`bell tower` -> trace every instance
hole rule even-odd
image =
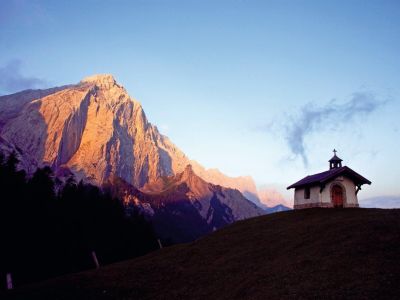
[[[337,151],[334,148],[333,153],[334,151],[334,155],[329,161],[329,166],[330,170],[333,169],[342,167],[342,162],[343,160],[339,158],[336,154]]]

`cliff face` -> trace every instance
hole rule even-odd
[[[148,122],[140,103],[128,95],[126,90],[116,82],[112,75],[96,75],[84,79],[77,84],[45,90],[30,90],[11,95],[0,97],[0,135],[3,147],[12,145],[22,153],[25,164],[37,166],[50,165],[56,170],[67,168],[76,174],[79,180],[83,178],[99,185],[112,176],[118,177],[139,188],[156,180],[160,177],[173,175],[182,172],[188,164],[192,164],[194,170],[200,177],[209,182],[240,190],[253,200],[257,198],[257,193],[253,180],[248,177],[229,178],[216,170],[207,170],[195,161],[190,161],[167,137],[160,134],[157,127]]]
[[[187,158],[165,137],[160,134],[155,126],[151,125],[147,120],[140,103],[130,97],[124,88],[117,84],[112,76],[107,75],[89,77],[83,80],[79,84],[43,93],[36,93],[37,99],[32,99],[31,92],[21,96],[21,109],[18,113],[8,109],[11,113],[3,114],[1,136],[5,141],[21,150],[25,157],[36,162],[37,166],[50,165],[55,169],[67,167],[81,178],[87,178],[98,185],[111,176],[117,176],[138,187],[161,176],[173,174],[184,169]],[[10,102],[0,99],[1,108]]]

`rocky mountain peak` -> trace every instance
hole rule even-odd
[[[103,87],[108,88],[116,84],[116,80],[114,78],[111,74],[95,74],[97,75],[88,76],[81,80],[81,83],[85,83],[94,84],[98,86],[99,87]]]
[[[208,185],[208,182],[205,181],[195,173],[191,164],[188,164],[185,168],[181,174],[179,174],[179,178],[180,178],[179,182],[183,182],[187,184],[193,188],[200,188],[200,187]]]
[[[90,93],[95,96],[96,100],[107,104],[111,107],[117,108],[120,104],[126,104],[129,102],[133,102],[134,106],[140,110],[142,109],[140,103],[135,99],[130,97],[128,93],[125,88],[116,81],[112,74],[96,74],[82,79],[78,85],[78,87],[91,88]],[[131,107],[127,107],[128,111]],[[121,108],[118,109],[121,110]]]
[[[184,176],[182,177],[190,177],[194,175],[194,172],[191,164],[188,164],[185,168],[182,175]]]

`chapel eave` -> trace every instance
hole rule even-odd
[[[370,181],[350,168],[346,166],[338,168],[332,169],[328,171],[323,172],[307,176],[293,184],[287,187],[288,190],[292,188],[298,188],[316,186],[321,186],[334,179],[340,176],[345,176],[349,178],[354,182],[356,186],[360,186],[364,184],[371,184],[371,181]]]

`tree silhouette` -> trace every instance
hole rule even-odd
[[[120,199],[112,197],[110,193],[102,191],[98,187],[81,182],[77,183],[73,176],[66,178],[56,178],[49,167],[40,168],[28,179],[24,171],[18,169],[18,161],[16,153],[11,153],[7,158],[0,152],[0,229],[1,237],[0,258],[0,274],[3,279],[6,273],[12,273],[16,285],[95,267],[91,253],[95,252],[101,265],[142,255],[157,248],[157,239],[150,223],[136,210],[127,215]]]

